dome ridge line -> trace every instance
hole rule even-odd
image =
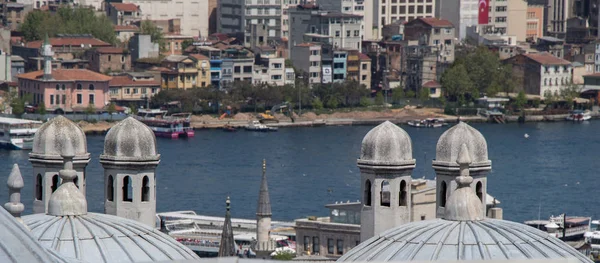
[[[505,236],[500,233],[492,226],[490,226],[487,222],[489,221],[475,221],[473,222],[476,226],[477,225],[483,229],[494,242],[494,243],[499,244],[499,247],[506,259],[510,259],[510,250],[501,242],[496,238],[496,236],[491,233],[492,228],[496,233],[497,233],[503,236]]]
[[[430,260],[437,260],[438,258],[445,241],[446,241],[450,234],[453,232],[455,228],[459,226],[459,224],[455,224],[454,222],[450,222],[450,227],[446,226],[446,231],[442,236],[438,242],[434,251],[431,256]]]
[[[492,258],[491,257],[488,251],[484,248],[480,237],[479,236],[479,235],[472,224],[472,223],[469,222],[467,225],[471,231],[473,235],[474,236],[481,255],[484,260]]]
[[[93,232],[92,228],[89,226],[90,222],[88,220],[86,216],[82,216],[80,221],[81,223],[87,230],[90,235],[93,236],[93,239],[97,246],[100,252],[102,258],[102,262],[108,262],[108,260],[105,255],[106,254],[107,254],[106,249],[104,245]]]
[[[133,257],[126,248],[126,247],[117,236],[118,235],[113,234],[113,232],[109,231],[108,230],[105,225],[109,225],[108,222],[101,221],[97,220],[93,220],[97,222],[96,223],[95,225],[100,228],[101,228],[108,233],[111,233],[110,238],[116,242],[124,253],[125,253],[130,260],[130,261],[134,261]],[[126,236],[128,236],[123,231],[119,229],[114,230],[118,231]],[[115,222],[110,222],[113,223]]]
[[[122,233],[124,228],[125,229],[131,232],[135,233],[135,236],[139,237],[154,245],[156,244],[147,239],[141,235],[139,234],[144,233],[138,227],[130,225],[131,224],[125,224],[121,222],[116,221],[110,223],[120,227],[117,229]],[[151,261],[156,261],[157,259],[140,243],[138,239],[134,238],[131,238],[129,235],[129,239],[139,246],[142,251],[149,257],[153,260]],[[169,256],[170,260],[172,258],[164,249],[157,246],[157,247],[154,248],[157,249]],[[131,230],[135,230],[135,232],[133,231]]]

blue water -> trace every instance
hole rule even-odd
[[[197,131],[195,138],[178,140],[158,139],[158,148],[162,156],[157,171],[158,211],[193,210],[200,214],[223,216],[225,197],[231,196],[233,217],[254,218],[261,173],[262,158],[267,159],[267,170],[274,220],[290,220],[311,215],[325,216],[328,212],[323,205],[337,201],[359,200],[360,176],[356,165],[362,139],[372,126],[341,127],[299,128],[280,129],[277,133],[257,133],[242,131],[231,133],[215,130]],[[501,201],[505,219],[521,222],[530,219],[544,218],[562,213],[600,217],[600,198],[596,198],[600,165],[599,140],[600,121],[586,123],[539,123],[496,125],[488,124],[472,124],[486,136],[493,169],[488,178],[488,192]],[[446,129],[421,129],[403,127],[411,136],[417,165],[412,177],[434,179],[434,173],[431,164],[438,138]],[[98,160],[103,148],[103,136],[88,136],[88,150],[93,157],[87,169],[89,211],[103,212],[103,172]],[[33,184],[33,177],[27,151],[15,151],[1,150],[0,155],[0,180],[4,183],[14,162],[19,164],[24,177],[23,201],[27,214],[31,211]],[[0,190],[0,205],[7,200],[7,190]],[[527,139],[523,138],[525,133],[531,136]]]

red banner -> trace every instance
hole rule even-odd
[[[489,16],[489,0],[479,0],[478,20],[478,24],[481,25],[486,25],[488,24]]]

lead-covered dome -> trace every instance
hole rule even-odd
[[[105,138],[104,147],[104,152],[101,158],[104,159],[112,159],[116,158],[121,159],[159,160],[159,155],[156,148],[156,139],[153,131],[148,126],[130,116],[115,125],[109,130]]]
[[[63,149],[68,148],[73,149],[76,159],[84,158],[89,160],[89,154],[87,151],[87,145],[85,133],[79,126],[70,120],[60,115],[45,123],[39,128],[34,137],[33,146],[30,156],[46,159],[53,159],[55,158],[62,159]]]
[[[359,165],[414,165],[415,161],[412,156],[412,144],[410,136],[403,129],[388,121],[386,121],[372,129],[367,133],[362,142],[360,159],[357,161]]]
[[[491,162],[488,158],[487,142],[483,135],[477,130],[464,122],[460,122],[449,129],[440,136],[436,148],[436,158],[433,162],[434,169],[435,167],[459,166],[456,162],[461,145],[466,144],[470,155],[472,159],[471,168],[487,169],[491,169]]]

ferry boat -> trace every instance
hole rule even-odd
[[[249,122],[248,126],[246,126],[246,130],[251,131],[267,132],[272,131],[277,131],[277,127],[270,127],[266,125],[259,122],[259,121],[254,120]]]
[[[33,143],[33,139],[35,134],[42,123],[41,121],[27,120],[23,119],[0,117],[0,146],[4,148],[22,150],[27,150],[32,149]]]
[[[190,124],[191,122],[191,113],[180,113],[167,116],[167,111],[158,109],[140,109],[137,114],[136,118],[150,127],[158,137],[176,138],[183,137],[194,137],[195,134],[193,129]]]
[[[567,121],[572,121],[577,122],[582,121],[586,121],[591,119],[591,115],[589,111],[575,110],[574,109],[566,118]]]
[[[600,261],[600,221],[598,220],[593,220],[591,223],[590,231],[585,233],[585,239],[587,245],[588,243],[590,250],[590,254],[593,260],[596,262]]]
[[[438,128],[443,126],[447,126],[448,125],[443,119],[433,118],[426,118],[428,119],[421,120],[417,120],[409,121],[408,124],[409,126],[416,127],[417,127]]]
[[[563,215],[556,216],[551,216],[549,220],[533,220],[524,222],[525,224],[536,228],[546,232],[564,241],[580,241],[585,239],[584,237],[585,233],[590,231],[591,217],[567,216]]]

